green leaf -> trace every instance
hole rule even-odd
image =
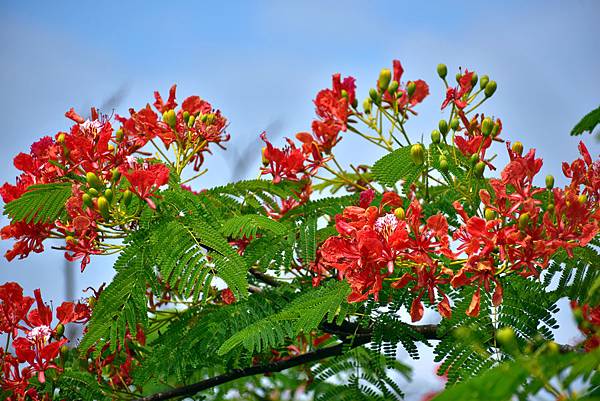
[[[248,237],[254,237],[259,229],[270,231],[276,235],[284,235],[290,230],[287,226],[266,216],[253,214],[232,217],[224,222],[221,232],[227,237],[237,238]]]
[[[424,169],[425,165],[418,166],[412,162],[410,155],[410,147],[404,147],[391,152],[380,159],[373,165],[372,170],[373,175],[378,182],[386,186],[391,187],[395,185],[401,179],[406,187],[416,180]]]
[[[5,205],[4,214],[9,216],[13,221],[23,221],[27,223],[49,223],[54,221],[64,215],[66,202],[72,193],[72,188],[70,183],[53,183],[49,184],[42,184],[30,186],[24,194],[19,198]]]
[[[583,117],[575,126],[572,130],[570,134],[572,136],[577,136],[582,134],[585,132],[593,133],[592,132],[594,129],[600,122],[600,107],[590,112]]]

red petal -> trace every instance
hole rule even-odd
[[[466,309],[466,314],[469,316],[474,317],[478,316],[480,311],[480,288],[478,288],[475,293],[474,293],[470,304],[467,310]]]

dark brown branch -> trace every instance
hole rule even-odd
[[[235,369],[224,374],[217,376],[189,385],[156,393],[145,397],[139,398],[133,401],[157,401],[170,399],[175,397],[190,396],[202,391],[240,378],[273,372],[280,372],[287,369],[304,364],[325,359],[330,357],[342,355],[345,344],[340,342],[340,344],[310,352],[288,359],[262,365],[258,365],[242,369]],[[354,348],[370,342],[370,336],[357,337],[353,342],[349,344],[350,348]]]
[[[273,277],[255,268],[251,268],[250,267],[249,272],[260,281],[273,287],[277,287],[281,285],[282,284]]]

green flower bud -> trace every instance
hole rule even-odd
[[[342,89],[341,94],[342,98],[348,99],[348,92],[344,89]]]
[[[188,122],[190,117],[190,113],[188,111],[184,111],[183,115],[183,119],[187,124]]]
[[[522,155],[523,151],[523,144],[519,141],[517,141],[513,143],[512,147],[512,151],[519,155]]]
[[[98,210],[99,210],[103,217],[104,217],[107,221],[110,215],[110,211],[109,213],[110,206],[109,202],[106,197],[102,196],[100,196],[97,201]]]
[[[117,169],[119,168],[115,168],[111,170],[111,179],[113,182],[117,182],[120,178],[121,176],[121,172]]]
[[[97,300],[96,299],[95,297],[89,297],[88,300],[88,306],[93,309],[95,305]]]
[[[396,93],[399,87],[399,85],[398,81],[392,81],[389,86],[388,89],[388,93],[390,93],[392,95]]]
[[[497,85],[495,81],[489,81],[486,86],[484,92],[485,96],[487,97],[491,97],[495,92],[497,88]]]
[[[194,123],[196,119],[197,118],[193,115],[191,115],[189,119],[187,125],[188,123],[188,127],[193,127]]]
[[[484,212],[485,219],[489,221],[489,220],[493,220],[495,217],[495,213],[492,209],[486,208]]]
[[[380,91],[383,92],[387,89],[390,83],[392,74],[391,75],[391,70],[387,68],[383,68],[385,69],[382,69],[379,76],[378,85]]]
[[[500,129],[500,125],[499,123],[495,123],[492,129],[491,135],[493,136],[491,137],[496,137],[499,133]]]
[[[60,323],[56,326],[55,330],[56,338],[59,339],[63,336],[65,329],[64,325],[61,323]]]
[[[492,122],[491,118],[488,117],[484,119],[482,123],[482,134],[485,136],[489,136],[492,132],[494,125],[493,120]]]
[[[416,89],[416,83],[411,81],[407,85],[407,93],[410,99],[414,93]]]
[[[405,217],[405,210],[401,207],[399,207],[394,210],[394,214],[399,220],[403,220]]]
[[[68,352],[69,348],[65,345],[64,345],[60,347],[60,353],[61,357],[63,357],[64,358]]]
[[[424,163],[425,157],[424,148],[422,144],[418,143],[413,145],[412,146],[410,152],[411,160],[412,158],[413,163],[417,165],[421,165]]]
[[[447,160],[446,157],[442,156],[440,156],[439,161],[440,170],[445,173],[447,173],[449,169],[449,165]]]
[[[549,190],[553,188],[554,186],[554,177],[551,175],[547,175],[545,179],[545,184],[547,189]]]
[[[371,109],[372,103],[371,98],[367,98],[363,101],[363,105],[364,111],[366,114],[370,114],[371,113]]]
[[[449,128],[448,124],[446,120],[443,119],[439,121],[438,128],[442,135],[446,136],[449,130]]]
[[[65,241],[68,243],[76,243],[77,241],[73,236],[69,235],[65,237]]]
[[[587,195],[585,194],[580,194],[578,198],[578,202],[582,205],[586,203],[587,201]]]
[[[548,205],[547,210],[550,214],[553,214],[555,210],[555,205],[551,203],[551,204]]]
[[[91,198],[94,198],[98,196],[99,192],[94,188],[90,188],[87,193],[88,193]]]
[[[514,331],[511,327],[501,327],[496,333],[496,338],[500,344],[509,347],[514,346],[516,343],[516,339]]]
[[[133,195],[133,193],[129,190],[125,190],[123,193],[123,198],[122,196],[123,203],[127,206],[131,203]]]
[[[113,197],[113,193],[112,189],[107,189],[104,193],[104,197],[107,199],[109,203],[112,202]]]
[[[485,162],[481,161],[479,161],[474,167],[474,173],[476,177],[481,178],[483,177],[483,174],[486,166]]]
[[[462,75],[460,72],[456,74],[455,78],[457,82],[460,82],[461,77],[462,79]]]
[[[485,75],[481,77],[479,81],[480,85],[480,89],[484,90],[489,81],[489,76]]]
[[[122,128],[119,128],[115,133],[115,138],[116,142],[121,142],[123,140],[124,136],[124,132]]]
[[[474,72],[471,79],[471,83],[472,87],[476,87],[474,86],[476,85],[478,80],[478,76],[477,73]]]
[[[557,343],[553,341],[549,341],[546,346],[547,348],[547,352],[551,354],[558,354],[560,351],[560,347]]]
[[[518,220],[518,225],[519,229],[524,230],[528,226],[530,221],[530,217],[529,213],[522,213]]]
[[[163,113],[163,121],[166,122],[173,130],[175,127],[177,122],[176,115],[174,111],[175,110],[169,110]]]
[[[65,133],[60,133],[57,138],[56,141],[57,143],[62,144],[65,142],[66,137]]]
[[[474,154],[470,157],[469,161],[471,165],[471,166],[475,166],[479,160],[479,156],[478,154]]]
[[[92,198],[89,194],[85,193],[82,196],[82,200],[84,204],[85,205],[89,207],[93,207],[93,203]]]
[[[96,189],[101,188],[102,184],[100,180],[96,174],[92,172],[88,172],[87,174],[86,172],[86,180],[89,186]]]
[[[447,66],[444,64],[438,64],[437,68],[437,72],[440,78],[443,79],[447,76]]]
[[[356,98],[356,96],[352,101],[351,105],[355,110],[358,106],[358,102]]]
[[[431,134],[431,138],[433,143],[438,144],[439,144],[441,140],[441,136],[440,131],[436,130],[433,130]]]
[[[379,97],[376,89],[372,88],[369,91],[369,96],[374,103],[378,103],[378,101]]]
[[[459,127],[459,120],[456,118],[455,118],[451,120],[450,124],[450,128],[454,131],[456,131]]]

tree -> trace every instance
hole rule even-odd
[[[165,101],[157,91],[154,104],[111,119],[93,109],[88,121],[71,109],[65,115],[75,122],[70,131],[43,138],[13,160],[21,173],[15,184],[6,183],[0,190],[10,224],[2,229],[2,238],[15,240],[7,260],[43,251],[46,239],[59,239],[66,258],[87,268],[92,255],[118,254],[114,279],[85,300],[64,303],[54,311],[44,303],[39,289],[29,298],[16,282],[0,286],[0,329],[8,341],[2,352],[1,394],[8,400],[162,400],[188,396],[196,399],[283,400],[390,400],[404,397],[399,379],[410,375],[410,367],[398,359],[399,346],[418,359],[418,342],[434,348],[439,374],[448,381],[447,391],[429,396],[437,400],[502,400],[548,394],[559,400],[599,397],[600,330],[599,279],[600,161],[593,160],[582,141],[579,146],[581,158],[562,166],[569,185],[558,189],[549,175],[541,188],[534,183],[543,161],[519,142],[505,144],[510,160],[497,178],[485,177],[495,168],[490,148],[503,143],[501,120],[478,113],[478,107],[494,95],[497,82],[468,70],[458,71],[456,87],[448,83],[446,65],[437,68],[447,94],[440,107],[448,113],[425,143],[410,137],[405,126],[430,92],[424,80],[402,81],[403,67],[396,59],[392,69],[383,69],[368,96],[359,107],[354,78],[333,75],[332,87],[317,93],[311,132],[301,132],[282,148],[274,147],[263,132],[263,179],[235,182],[196,192],[186,184],[203,175],[204,157],[229,140],[226,118],[198,95],[186,98],[178,108],[175,85]],[[386,154],[372,166],[352,164],[345,168],[334,158],[335,145],[347,135],[357,135]],[[577,345],[561,345],[552,341],[557,300],[568,297],[584,339]],[[66,324],[85,324],[84,336],[77,345],[63,336]],[[421,324],[425,310],[441,315],[439,324]],[[331,197],[315,197],[315,192],[331,191]]]

